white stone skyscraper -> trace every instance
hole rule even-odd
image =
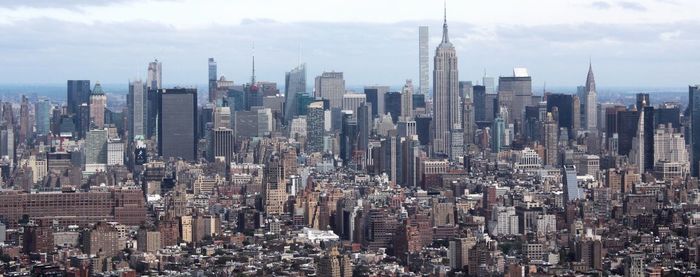
[[[408,79],[402,89],[401,102],[401,116],[404,121],[408,121],[413,120],[413,100],[412,102],[413,94],[413,87],[412,80]]]
[[[461,129],[461,119],[458,80],[458,63],[456,51],[452,43],[449,42],[448,31],[445,12],[442,41],[437,47],[434,59],[433,78],[433,132],[433,152],[436,154],[450,154],[450,142],[454,136],[451,133],[458,129],[462,138]]]
[[[585,102],[585,111],[586,129],[592,131],[597,129],[597,95],[594,76],[592,69],[592,66],[589,62],[589,68],[585,88],[585,99],[581,99]]]
[[[147,81],[146,85],[148,90],[157,90],[162,88],[162,63],[157,60],[150,62],[148,66]]]
[[[331,108],[342,108],[343,95],[345,94],[345,83],[342,72],[323,72],[322,75],[315,77],[315,84],[314,97],[321,97],[329,100]]]
[[[419,93],[424,95],[428,94],[429,88],[429,26],[419,26]]]

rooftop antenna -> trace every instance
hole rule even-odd
[[[444,24],[446,24],[446,0],[444,0]]]
[[[546,93],[546,82],[545,80],[543,87],[543,95],[547,94]]]

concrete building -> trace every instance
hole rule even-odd
[[[315,77],[315,85],[314,96],[322,98],[329,100],[330,108],[342,108],[343,100],[343,96],[346,92],[345,83],[342,72],[323,72],[322,75]]]

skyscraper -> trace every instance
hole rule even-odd
[[[419,94],[428,94],[429,88],[429,26],[419,26]]]
[[[367,103],[371,104],[371,108],[373,119],[379,116],[383,116],[385,113],[385,105],[384,101],[385,95],[388,92],[389,88],[388,86],[367,86],[363,89],[365,94]]]
[[[157,60],[149,63],[148,67],[147,80],[146,85],[149,90],[157,90],[162,88],[162,63]]]
[[[581,99],[584,103],[585,113],[584,111],[585,124],[585,128],[590,131],[597,130],[597,95],[595,82],[594,75],[592,70],[592,66],[590,63],[586,81],[585,90],[585,99]]]
[[[23,94],[21,98],[20,109],[20,116],[19,137],[19,141],[22,143],[26,142],[31,136],[32,124],[30,124],[29,103],[27,97]]]
[[[499,105],[507,107],[508,111],[509,117],[505,122],[509,124],[515,124],[519,130],[521,129],[525,107],[532,105],[532,79],[526,68],[513,68],[513,77],[499,77],[498,85]],[[504,95],[509,95],[506,101],[502,101]]]
[[[543,145],[545,149],[545,160],[544,158],[545,165],[557,166],[558,164],[558,125],[556,121],[554,120],[551,112],[546,113],[546,118],[543,124],[543,128],[542,132],[543,136]]]
[[[459,95],[458,86],[458,62],[455,49],[449,38],[445,12],[442,41],[436,49],[434,60],[433,77],[433,111],[434,115],[433,122],[433,152],[437,154],[448,154],[453,130],[456,129],[461,129],[461,120]]]
[[[39,99],[35,104],[35,119],[36,131],[38,135],[48,135],[50,131],[51,124],[50,120],[52,115],[52,108],[51,104],[48,99]]]
[[[308,107],[307,120],[307,140],[306,153],[323,152],[324,118],[324,110],[322,101],[312,102]]]
[[[564,201],[569,202],[577,199],[581,199],[583,197],[581,189],[578,187],[577,178],[577,174],[576,169],[574,165],[564,165],[562,169],[562,178],[564,185]]]
[[[105,114],[106,104],[107,98],[99,82],[97,82],[94,87],[90,95],[90,123],[94,124],[95,128],[100,129],[104,128],[105,118]]]
[[[412,82],[409,78],[402,89],[401,110],[401,116],[402,120],[406,121],[413,120],[413,86]]]
[[[482,82],[485,89],[485,94],[495,94],[495,82],[494,77],[490,77],[486,75],[484,75],[482,79]]]
[[[322,75],[315,77],[315,85],[314,96],[323,98],[329,100],[331,108],[342,108],[342,104],[343,96],[345,93],[345,83],[342,72],[323,72]]]
[[[158,150],[160,155],[164,158],[180,158],[191,161],[196,159],[197,155],[197,93],[196,89],[188,88],[176,88],[172,89],[160,89],[159,94],[158,137]]]
[[[209,102],[214,102],[215,100],[216,89],[217,71],[217,64],[214,58],[209,58],[208,61],[208,98]]]
[[[67,80],[67,100],[68,112],[71,114],[78,114],[80,105],[83,103],[89,103],[90,91],[90,80]]]
[[[227,164],[231,163],[233,161],[234,153],[234,131],[229,128],[220,127],[213,130],[212,141],[212,158],[220,157],[224,157]]]
[[[135,138],[137,137],[146,138],[148,131],[148,105],[147,84],[145,84],[140,80],[136,80],[129,83],[129,92],[127,96],[129,131],[130,138]]]
[[[289,123],[297,113],[298,110],[296,97],[297,93],[306,93],[306,65],[303,63],[286,73],[285,78],[285,100],[284,115],[285,121]]]
[[[93,173],[106,170],[107,158],[107,145],[108,135],[106,129],[94,129],[87,132],[86,137],[86,142],[84,151],[85,159],[84,171],[88,173]]]
[[[691,170],[692,176],[697,177],[699,176],[700,166],[700,85],[689,86],[689,104],[688,108],[690,113],[690,120],[691,124],[690,129],[690,141],[691,149],[690,153],[691,159]]]

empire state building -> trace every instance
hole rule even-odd
[[[433,82],[433,110],[434,114],[432,135],[433,153],[440,155],[447,155],[454,159],[456,154],[454,149],[462,149],[464,143],[457,138],[462,136],[459,92],[458,85],[458,62],[455,49],[453,45],[449,40],[446,19],[446,10],[445,15],[442,40],[436,49],[434,60]]]

